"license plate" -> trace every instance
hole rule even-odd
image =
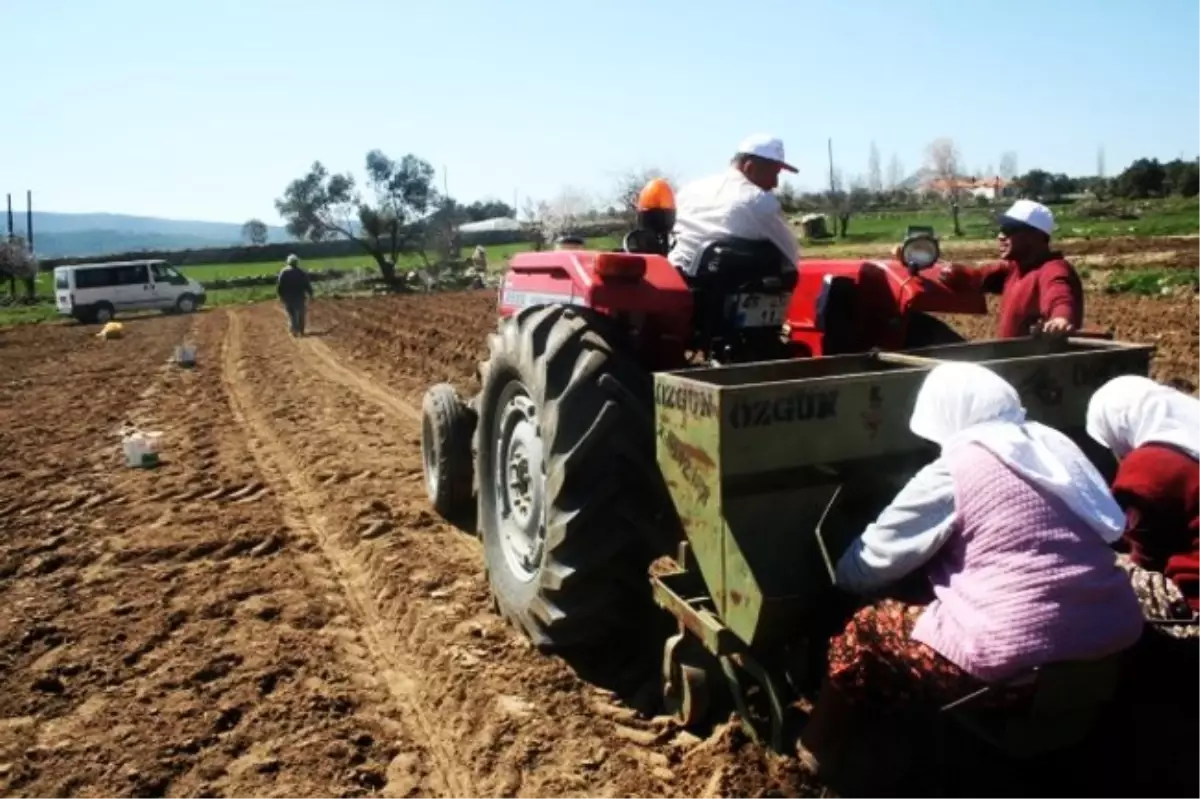
[[[780,295],[756,294],[736,295],[733,299],[734,306],[733,315],[735,327],[744,328],[778,326],[782,324],[785,318],[788,297]]]

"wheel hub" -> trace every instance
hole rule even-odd
[[[499,417],[495,482],[497,489],[497,514],[500,530],[499,540],[506,560],[514,575],[523,581],[532,580],[541,564],[545,533],[542,517],[544,476],[540,433],[535,405],[518,383],[505,392],[507,398]]]
[[[515,433],[509,457],[507,485],[509,499],[514,520],[523,527],[528,525],[533,506],[532,483],[530,471],[530,454],[524,440],[527,433],[523,428],[528,426],[528,422],[522,422]],[[521,439],[517,439],[517,434],[521,434]]]
[[[422,421],[422,449],[424,473],[427,491],[431,497],[437,495],[438,485],[437,461],[434,449],[434,438],[433,424],[430,417],[426,416]]]

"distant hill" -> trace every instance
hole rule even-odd
[[[40,258],[95,255],[142,250],[164,250],[235,245],[243,243],[240,223],[211,222],[104,213],[60,213],[35,210],[33,214],[33,232],[36,255]],[[26,217],[24,209],[13,208],[13,233],[23,236],[26,232]],[[293,240],[283,227],[269,226],[268,242],[279,242]]]

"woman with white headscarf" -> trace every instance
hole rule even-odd
[[[1198,591],[1200,510],[1200,400],[1141,376],[1120,376],[1109,381],[1092,396],[1087,413],[1087,434],[1112,451],[1120,461],[1112,492],[1127,516],[1120,550],[1128,554],[1123,560],[1147,617],[1154,620],[1191,619],[1199,608]],[[1196,637],[1196,625],[1164,627],[1166,633],[1179,637]]]
[[[862,594],[874,593],[924,568],[935,598],[927,605],[909,605],[886,599],[860,609],[830,645],[828,675],[799,743],[798,752],[813,768],[837,750],[846,711],[861,704],[877,710],[915,704],[937,707],[998,683],[1007,685],[1042,665],[1058,661],[1099,658],[1128,649],[1142,634],[1143,620],[1137,600],[1110,547],[1123,530],[1123,515],[1103,479],[1079,448],[1060,432],[1027,420],[1016,390],[992,371],[974,364],[948,363],[932,369],[918,394],[910,422],[912,432],[941,446],[940,457],[917,474],[839,560],[835,576],[840,587]],[[982,701],[1002,705],[1029,694],[1028,685],[990,691]]]

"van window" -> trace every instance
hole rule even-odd
[[[65,271],[59,271],[55,273],[55,283],[56,289],[67,290],[70,288],[69,281],[69,274]]]
[[[75,282],[78,289],[100,288],[118,285],[117,278],[117,269],[111,267],[99,268],[79,269],[75,271]]]
[[[118,285],[137,285],[144,284],[149,282],[149,273],[146,265],[142,264],[140,265],[132,265],[122,266],[117,268],[117,281]]]
[[[188,285],[188,279],[168,264],[153,264],[151,267],[156,282],[168,283],[175,285]]]

